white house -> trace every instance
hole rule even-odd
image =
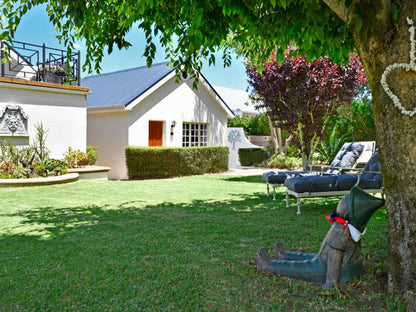
[[[191,80],[176,81],[175,69],[166,65],[166,63],[159,63],[149,68],[145,66],[121,71],[88,77],[82,79],[82,86],[88,87],[92,93],[87,99],[87,143],[98,148],[98,158],[97,165],[110,166],[109,179],[127,179],[127,170],[125,162],[125,147],[129,145],[140,146],[170,146],[174,147],[199,146],[226,146],[226,139],[227,119],[234,117],[231,110],[205,78],[201,74],[197,90],[193,89]]]

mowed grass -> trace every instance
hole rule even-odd
[[[389,295],[386,290],[386,273],[387,235],[385,209],[380,209],[369,223],[362,245],[365,262],[365,273],[362,278],[333,290],[323,291],[320,285],[268,274],[256,271],[255,254],[261,246],[271,247],[275,241],[283,241],[288,250],[316,252],[329,227],[325,217],[336,207],[339,197],[302,200],[302,215],[296,215],[295,200],[289,209],[285,208],[283,189],[279,190],[276,202],[266,195],[265,186],[260,177],[235,177],[209,175],[162,180],[130,181],[83,181],[62,185],[24,188],[0,188],[0,311],[371,311],[392,311],[405,310],[400,299]]]

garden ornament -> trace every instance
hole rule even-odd
[[[327,289],[335,286],[339,283],[344,283],[349,281],[356,277],[360,276],[363,270],[363,260],[361,256],[361,249],[360,240],[365,231],[365,227],[371,217],[376,210],[384,205],[384,199],[375,197],[362,190],[362,189],[354,185],[349,194],[343,197],[338,204],[337,209],[331,215],[326,217],[331,224],[331,226],[322,243],[319,252],[310,254],[297,252],[287,252],[284,247],[283,243],[278,242],[274,244],[274,252],[273,259],[270,255],[267,248],[263,247],[258,250],[256,255],[257,263],[257,270],[268,272],[278,275],[301,279],[312,282],[323,283],[323,288]]]

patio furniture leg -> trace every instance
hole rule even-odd
[[[286,191],[286,208],[289,208],[289,195]]]
[[[275,202],[276,198],[276,185],[273,185],[273,199]]]
[[[268,198],[270,194],[269,191],[269,187],[270,189],[268,182],[267,184],[267,196]]]
[[[300,207],[300,199],[298,196],[297,201],[297,214],[301,214]]]

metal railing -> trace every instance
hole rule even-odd
[[[46,82],[61,84],[74,85],[80,86],[81,77],[80,64],[80,52],[78,51],[68,56],[67,51],[48,47],[44,44],[40,45],[36,45],[17,41],[10,43],[0,42],[0,62],[5,58],[5,49],[9,48],[9,58],[11,62],[2,63],[0,67],[0,73],[1,77],[7,77]]]

